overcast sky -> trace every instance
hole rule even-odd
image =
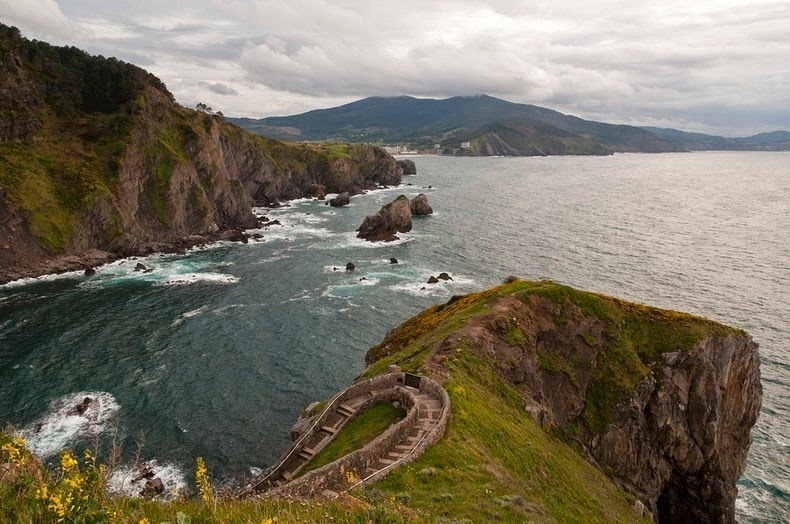
[[[19,27],[25,36],[79,47],[92,53],[116,57],[148,69],[164,81],[180,103],[191,107],[200,101],[230,116],[267,116],[291,114],[337,105],[368,96],[409,95],[434,98],[483,93],[513,101],[540,105],[582,117],[616,123],[654,125],[735,136],[779,129],[790,130],[790,1],[683,0],[477,1],[446,0],[420,1],[246,0],[0,0],[0,21]]]

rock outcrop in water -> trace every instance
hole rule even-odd
[[[412,214],[409,199],[404,195],[400,195],[396,199],[382,207],[380,211],[375,215],[371,215],[366,217],[361,225],[358,229],[358,237],[372,242],[377,241],[392,241],[398,239],[396,233],[404,233],[412,230]]]
[[[413,216],[427,216],[432,214],[433,210],[428,201],[427,195],[421,192],[418,196],[411,200],[410,204],[411,212]]]
[[[98,265],[122,256],[145,255],[157,251],[181,251],[193,245],[221,238],[224,231],[256,227],[252,205],[274,205],[283,200],[343,192],[356,193],[386,185],[399,184],[404,168],[380,148],[362,145],[302,146],[280,142],[245,132],[212,113],[188,110],[178,106],[162,82],[141,69],[117,60],[91,56],[74,48],[62,48],[23,39],[15,28],[0,25],[0,154],[0,283],[20,277]]]
[[[423,326],[448,331],[434,345],[425,367],[435,376],[449,376],[448,363],[469,352],[521,395],[524,407],[544,429],[574,441],[592,463],[608,473],[612,481],[638,497],[660,523],[689,522],[734,522],[737,479],[745,469],[751,430],[760,409],[762,394],[757,346],[746,333],[699,317],[628,303],[609,297],[581,292],[549,282],[535,283],[513,280],[508,284],[475,297],[457,297],[406,322],[367,354],[368,364],[386,357],[386,362],[398,364],[400,353],[411,366]],[[440,323],[442,318],[462,318],[449,328]],[[497,387],[487,382],[486,389]]]

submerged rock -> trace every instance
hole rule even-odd
[[[357,268],[356,267],[354,263],[349,261],[346,266],[346,271],[353,271]]]
[[[399,239],[395,233],[403,233],[412,230],[412,214],[409,200],[405,195],[401,195],[393,201],[382,207],[378,214],[367,216],[361,225],[358,229],[358,237],[370,241],[391,241]]]

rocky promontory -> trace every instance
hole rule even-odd
[[[380,148],[363,145],[301,145],[284,143],[243,131],[206,107],[196,111],[180,107],[161,81],[138,67],[113,59],[94,57],[74,48],[57,47],[23,38],[17,30],[0,24],[0,47],[4,50],[0,65],[0,183],[0,282],[57,271],[82,269],[125,256],[146,255],[156,251],[178,251],[226,237],[225,231],[257,227],[253,206],[275,206],[286,200],[308,197],[322,198],[328,193],[357,193],[387,185],[399,184],[405,168]]]
[[[525,481],[540,483],[541,499],[557,487],[567,498],[576,488],[574,482],[553,460],[541,433],[571,444],[564,455],[577,453],[607,475],[607,481],[585,481],[582,490],[589,492],[609,481],[637,498],[632,505],[637,517],[649,511],[656,522],[735,522],[736,481],[745,469],[751,431],[760,409],[762,394],[757,346],[747,333],[699,317],[625,302],[614,298],[576,290],[550,282],[531,282],[509,279],[509,283],[485,292],[455,298],[424,312],[395,329],[366,355],[372,371],[394,364],[442,378],[453,400],[457,439],[488,464],[501,456],[499,446],[508,446],[512,466],[501,464],[497,475],[520,480],[520,463],[530,463]],[[532,513],[558,516],[535,501]],[[490,404],[501,418],[485,415]],[[623,517],[598,515],[597,520],[618,520]],[[614,504],[609,495],[599,511]],[[576,506],[570,514],[579,516],[584,510]]]

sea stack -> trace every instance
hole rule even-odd
[[[418,195],[418,196],[411,200],[410,204],[411,212],[413,216],[427,216],[432,214],[433,212],[432,208],[428,202],[427,196],[423,193]]]
[[[409,199],[404,195],[400,195],[396,199],[382,207],[380,211],[375,215],[371,215],[366,217],[361,225],[358,229],[358,238],[362,238],[368,241],[392,241],[398,239],[396,233],[403,233],[412,230],[412,213]]]

